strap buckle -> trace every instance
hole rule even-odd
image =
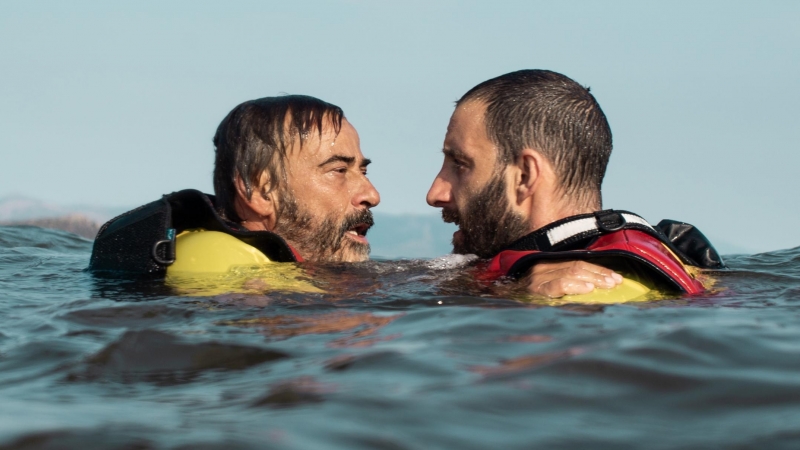
[[[157,241],[153,246],[151,254],[152,258],[158,263],[165,266],[169,266],[175,262],[175,234],[176,230],[173,228],[168,228],[166,234],[167,239]],[[162,259],[159,254],[158,250],[161,245],[168,245],[165,251],[166,258]]]
[[[603,233],[608,233],[618,231],[624,228],[627,222],[622,213],[614,210],[605,210],[599,211],[593,213],[596,219],[597,229]]]

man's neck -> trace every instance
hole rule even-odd
[[[559,220],[576,215],[591,213],[597,210],[597,207],[585,205],[566,204],[550,203],[532,209],[530,224],[531,228],[528,232],[532,232]]]
[[[240,223],[240,225],[250,231],[269,231],[263,222],[259,221],[253,221],[245,220]]]

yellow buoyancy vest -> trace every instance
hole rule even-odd
[[[184,295],[217,295],[225,293],[262,293],[266,291],[284,291],[314,293],[324,292],[308,281],[302,269],[291,263],[279,263],[271,262],[264,253],[234,237],[225,233],[200,229],[190,229],[182,232],[176,237],[175,252],[175,262],[167,268],[167,284],[177,289]]]
[[[612,304],[632,302],[641,302],[653,300],[656,292],[639,282],[625,277],[620,285],[610,289],[598,289],[586,294],[567,295],[559,298],[538,301],[535,303],[543,303],[554,306],[568,304]]]

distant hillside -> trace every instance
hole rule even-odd
[[[395,214],[375,212],[375,225],[368,233],[373,256],[385,258],[421,258],[441,256],[451,251],[451,241],[455,226],[442,222],[441,217],[434,213],[427,215]],[[127,210],[129,208],[110,208],[86,206],[60,206],[21,196],[11,196],[0,199],[0,225],[31,225],[68,231],[90,239],[94,238],[99,226],[111,218]]]
[[[73,215],[81,215],[88,219],[102,224],[111,218],[127,210],[127,208],[112,208],[81,205],[61,206],[22,196],[15,195],[0,198],[0,221],[4,223],[26,221],[38,219],[63,217]]]
[[[444,224],[439,214],[395,214],[374,212],[375,225],[368,233],[373,256],[384,258],[430,258],[450,253],[452,249],[451,243],[452,235],[456,228],[453,224]],[[21,196],[0,197],[0,225],[30,225],[58,229],[74,233],[92,240],[101,224],[130,208],[111,208],[91,206],[60,206]],[[721,254],[753,254],[755,250],[738,244],[715,239],[709,236],[712,242]]]
[[[63,230],[78,235],[87,239],[94,239],[98,231],[101,224],[80,214],[71,214],[66,216],[47,218],[22,220],[16,221],[0,221],[0,225],[22,225],[37,226],[43,228]]]

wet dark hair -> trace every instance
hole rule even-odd
[[[235,182],[239,176],[245,186],[248,199],[252,197],[254,187],[259,185],[262,174],[268,171],[270,191],[281,187],[285,176],[284,162],[288,151],[299,137],[301,147],[312,131],[322,135],[324,119],[333,126],[336,134],[340,132],[344,114],[341,108],[310,96],[288,95],[276,97],[267,97],[242,103],[234,108],[220,123],[213,140],[215,148],[214,188],[217,199],[217,208],[223,217],[236,222],[241,221],[234,207],[237,194]],[[258,194],[265,195],[266,191]]]
[[[480,101],[486,104],[485,122],[488,136],[497,145],[499,162],[505,165],[513,163],[524,148],[532,148],[542,153],[552,163],[564,194],[576,202],[594,204],[599,208],[602,203],[600,189],[612,148],[612,134],[606,118],[598,103],[590,91],[564,75],[547,70],[520,70],[491,79],[474,87],[458,100],[457,105],[474,100]]]

